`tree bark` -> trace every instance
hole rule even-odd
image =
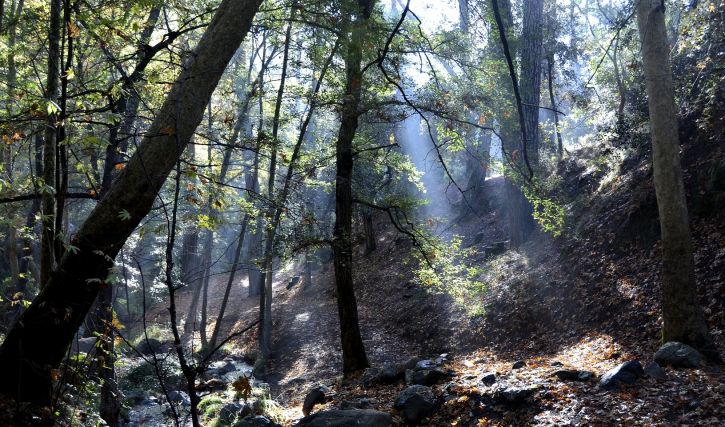
[[[353,141],[358,125],[360,113],[359,106],[361,98],[363,73],[361,68],[362,54],[362,45],[374,4],[374,0],[357,0],[359,10],[352,24],[347,42],[347,51],[345,59],[346,75],[346,86],[341,115],[341,122],[336,145],[336,191],[335,210],[336,216],[333,234],[333,257],[341,335],[343,362],[343,373],[347,376],[370,366],[366,354],[360,331],[356,298],[354,291],[354,284],[352,258],[353,247],[352,236],[352,184],[353,162]]]
[[[59,73],[61,57],[60,47],[61,29],[61,0],[51,0],[47,80],[46,91],[48,102],[48,115],[44,135],[43,158],[43,184],[42,199],[43,231],[41,235],[41,288],[46,286],[56,262],[55,258],[54,245],[56,233],[55,226],[55,198],[53,192],[55,186],[56,172],[57,129],[58,107],[57,101],[59,88]]]
[[[643,69],[645,77],[650,119],[650,131],[652,139],[654,181],[660,221],[662,252],[662,306],[663,322],[662,341],[680,341],[696,347],[712,360],[719,360],[716,348],[713,344],[702,309],[698,301],[694,259],[680,157],[677,117],[675,108],[673,84],[665,24],[663,3],[659,0],[639,0],[636,10],[639,32],[642,46]]]
[[[261,0],[223,0],[192,55],[177,79],[138,149],[114,182],[106,196],[97,204],[71,241],[78,250],[66,252],[45,287],[12,328],[0,348],[0,391],[13,395],[19,400],[47,404],[50,400],[51,379],[50,370],[58,367],[77,330],[107,277],[115,257],[129,236],[151,208],[158,192],[201,121],[206,106],[228,62],[249,30]]]
[[[543,0],[523,0],[523,31],[521,43],[521,95],[523,106],[524,121],[526,128],[526,147],[529,159],[533,165],[537,165],[539,156],[539,110],[541,89],[543,28]]]

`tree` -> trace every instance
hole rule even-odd
[[[527,140],[526,147],[530,161],[534,164],[538,164],[539,138],[539,110],[540,98],[543,28],[543,0],[523,0],[523,32],[520,45],[521,51],[521,96]]]
[[[637,4],[636,13],[642,48],[642,56],[648,101],[653,155],[653,174],[660,221],[662,252],[662,304],[663,322],[662,341],[680,341],[691,345],[701,350],[712,359],[719,359],[709,334],[702,308],[698,302],[693,247],[690,234],[687,205],[679,153],[680,149],[672,77],[664,16],[664,6],[660,0],[640,0]]]
[[[361,68],[363,41],[375,0],[358,0],[356,13],[347,40],[347,50],[345,58],[346,80],[345,92],[341,115],[341,121],[336,146],[336,191],[335,210],[336,216],[332,241],[335,282],[337,293],[343,360],[343,371],[346,375],[363,369],[369,366],[360,332],[356,299],[354,289],[352,258],[353,247],[352,236],[352,183],[353,161],[353,143],[360,116],[359,107],[362,89],[363,72]]]
[[[102,286],[108,286],[105,282],[114,259],[131,233],[150,210],[159,190],[201,121],[205,108],[227,64],[249,30],[262,0],[223,0],[192,55],[175,81],[164,103],[135,153],[103,199],[95,207],[71,241],[75,249],[66,252],[45,287],[12,328],[0,348],[0,391],[13,395],[20,400],[46,404],[50,402],[51,371],[59,366],[74,335]]]

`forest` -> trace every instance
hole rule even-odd
[[[725,425],[725,10],[723,0],[0,0],[0,426],[218,427],[307,426],[718,426]]]

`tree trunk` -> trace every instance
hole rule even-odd
[[[48,100],[48,116],[44,136],[43,159],[43,177],[44,185],[42,197],[43,231],[41,237],[41,288],[46,285],[56,264],[54,246],[56,233],[55,226],[55,198],[53,192],[55,185],[56,177],[57,121],[59,114],[57,101],[59,88],[59,73],[61,57],[60,47],[61,31],[61,0],[51,0],[47,82],[46,93]]]
[[[212,349],[216,346],[220,331],[222,321],[223,321],[229,297],[239,265],[244,239],[249,218],[249,216],[245,214],[239,233],[233,260],[223,298],[221,304],[219,314],[216,319],[213,331],[208,343],[207,348]]]
[[[702,309],[698,301],[693,250],[689,227],[688,213],[679,153],[680,149],[671,70],[665,25],[663,3],[659,0],[642,0],[637,3],[636,13],[642,48],[643,67],[647,89],[653,156],[653,172],[660,222],[662,250],[662,285],[663,341],[680,341],[696,347],[713,360],[720,360],[710,336]]]
[[[543,32],[543,0],[523,0],[523,30],[521,46],[521,95],[523,106],[524,121],[526,128],[526,147],[530,161],[534,165],[538,165],[539,151],[539,111],[540,99]]]
[[[274,223],[275,201],[275,184],[278,146],[279,142],[278,137],[282,99],[284,93],[288,66],[289,50],[291,39],[292,24],[296,13],[296,2],[293,0],[290,19],[286,31],[280,79],[272,124],[272,151],[270,155],[270,161],[268,183],[267,189],[270,206],[267,216],[269,224],[265,238],[263,262],[259,288],[263,297],[260,298],[259,327],[259,343],[260,355],[263,362],[268,359],[271,353],[272,320],[273,276],[273,252],[276,227]]]
[[[549,54],[547,61],[547,73],[548,87],[550,102],[554,119],[554,127],[557,143],[556,150],[558,159],[561,160],[563,157],[563,142],[559,124],[558,109],[554,92],[553,73],[553,54]]]
[[[177,79],[135,154],[114,182],[108,193],[96,206],[71,240],[77,250],[66,252],[45,287],[12,328],[0,348],[0,392],[11,394],[20,400],[46,404],[50,402],[51,379],[50,370],[58,367],[77,330],[105,280],[116,256],[128,237],[150,210],[158,193],[202,118],[204,109],[229,61],[249,30],[261,0],[223,0],[195,50]]]
[[[353,162],[353,141],[359,122],[359,105],[361,97],[363,74],[361,68],[363,42],[375,0],[357,0],[359,11],[351,27],[347,42],[347,51],[345,59],[346,73],[346,86],[341,115],[341,122],[336,147],[336,191],[335,210],[336,216],[333,234],[333,258],[340,325],[343,360],[343,372],[346,376],[367,368],[369,364],[360,332],[357,305],[354,288],[352,257],[353,248],[352,235],[352,184]]]

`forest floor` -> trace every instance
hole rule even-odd
[[[616,181],[604,184],[605,172],[593,173],[581,158],[564,165],[564,186],[588,189],[586,204],[577,208],[577,221],[569,225],[564,237],[554,238],[538,230],[523,247],[479,260],[487,287],[479,302],[486,308],[483,315],[471,317],[446,295],[423,288],[416,280],[412,242],[398,235],[382,215],[377,219],[378,249],[365,256],[360,246],[355,263],[356,291],[363,338],[371,366],[381,367],[403,363],[412,357],[433,358],[447,353],[448,381],[432,386],[440,407],[421,425],[725,425],[725,376],[717,365],[691,370],[665,368],[666,379],[643,378],[635,384],[612,392],[599,388],[596,379],[624,361],[637,360],[646,365],[660,345],[659,250],[656,209],[649,170],[644,159],[634,163]],[[275,355],[264,379],[270,384],[275,399],[283,405],[290,424],[302,417],[301,405],[307,391],[315,384],[325,384],[334,392],[324,407],[337,407],[343,402],[365,400],[366,406],[395,414],[395,423],[403,423],[392,403],[406,384],[364,385],[361,379],[341,380],[340,371],[339,329],[331,263],[324,263],[314,274],[312,283],[285,288],[289,278],[297,273],[294,267],[278,274],[275,284],[274,329]],[[725,354],[725,213],[711,206],[701,212],[694,208],[692,218],[698,278],[702,299],[714,339],[721,353]],[[463,237],[463,247],[502,241],[507,234],[502,211],[495,209],[459,222],[452,232]],[[223,329],[230,331],[250,323],[257,315],[257,298],[246,297],[246,287],[236,287],[232,309]],[[523,403],[503,404],[490,400],[493,392],[503,386],[533,387],[533,395]],[[561,367],[594,372],[593,381],[566,382],[551,375]],[[211,281],[210,312],[214,314],[226,281],[222,275]],[[494,201],[502,196],[502,179],[487,180],[487,192]],[[252,333],[234,344],[240,353],[246,351],[255,337]],[[484,385],[479,379],[486,373],[496,373],[496,384]],[[516,360],[526,362],[522,369],[511,369]],[[693,173],[686,175],[690,181],[698,179]]]

